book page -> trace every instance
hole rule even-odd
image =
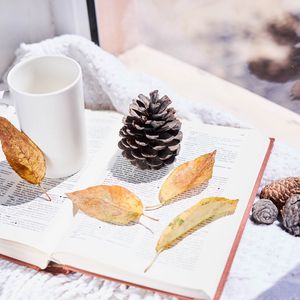
[[[0,163],[0,240],[0,249],[2,243],[6,240],[17,242],[30,246],[46,253],[50,254],[56,246],[64,231],[66,231],[72,220],[74,215],[72,203],[63,195],[72,189],[91,162],[96,152],[103,148],[108,146],[111,133],[115,134],[121,123],[121,115],[111,112],[100,112],[86,111],[88,135],[88,157],[86,165],[81,171],[71,177],[58,179],[44,179],[42,183],[43,188],[47,191],[53,201],[49,201],[38,186],[33,185],[20,178],[11,168],[5,159],[3,152],[0,153],[1,160]]]
[[[158,194],[163,181],[171,170],[182,163],[193,159],[205,153],[217,150],[216,161],[212,178],[208,183],[182,195],[173,203],[156,210],[146,212],[150,216],[159,219],[159,223],[142,216],[140,222],[152,229],[154,234],[139,224],[127,226],[119,226],[102,222],[87,216],[80,212],[76,215],[70,232],[54,254],[54,258],[61,262],[75,267],[82,262],[81,267],[87,267],[88,261],[92,261],[90,271],[122,280],[133,280],[137,283],[144,285],[146,280],[148,286],[158,288],[158,282],[175,285],[191,289],[200,288],[200,283],[210,282],[213,290],[218,282],[216,278],[207,274],[217,265],[224,266],[242,216],[248,201],[268,145],[268,139],[261,137],[250,130],[229,128],[190,123],[186,122],[182,127],[183,134],[182,149],[174,164],[157,171],[153,170],[139,170],[124,159],[117,147],[117,140],[111,148],[112,157],[107,165],[107,170],[98,176],[91,170],[87,170],[86,176],[79,182],[78,189],[101,183],[111,185],[121,185],[133,192],[141,199],[145,206],[158,204]],[[240,199],[235,215],[223,218],[195,232],[172,248],[162,253],[154,265],[147,273],[142,272],[155,255],[155,247],[161,233],[173,218],[202,199],[209,196],[222,196],[235,199]],[[215,252],[214,256],[210,256],[209,251]],[[104,154],[99,152],[98,159]],[[259,146],[253,147],[254,143]]]

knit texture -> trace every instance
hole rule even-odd
[[[83,71],[84,90],[86,107],[92,109],[114,109],[127,115],[129,103],[140,93],[146,94],[155,89],[159,89],[161,95],[167,94],[172,100],[180,116],[187,119],[200,119],[205,123],[237,127],[252,127],[227,113],[219,110],[214,107],[203,106],[199,94],[199,104],[195,104],[174,94],[164,83],[146,75],[130,71],[117,59],[89,41],[77,36],[65,35],[34,44],[21,44],[16,53],[16,62],[38,55],[53,54],[69,56],[79,62]],[[299,299],[300,291],[300,244],[298,239],[288,234],[280,228],[278,222],[268,226],[256,225],[249,221],[248,222],[238,250],[221,299],[239,300],[246,299]],[[16,265],[5,260],[0,260],[0,299],[112,299],[145,300],[174,299],[159,294],[97,278],[76,273],[67,275],[53,275],[42,272],[37,272],[28,268]],[[273,180],[290,176],[300,176],[300,153],[296,150],[278,142],[276,143],[259,190],[265,185]],[[0,105],[0,114],[11,119],[15,117],[13,108]]]

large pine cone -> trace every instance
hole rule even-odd
[[[299,194],[295,194],[288,199],[281,212],[283,225],[289,233],[290,233],[296,236],[300,236],[300,196]]]
[[[261,192],[260,197],[260,198],[269,199],[276,205],[279,210],[281,209],[286,202],[289,197],[294,194],[300,193],[300,177],[288,177],[288,178],[277,180],[265,186]]]
[[[122,138],[118,145],[122,150],[122,154],[125,158],[129,159],[132,164],[142,169],[159,169],[166,165],[173,163],[180,150],[180,141],[182,140],[181,123],[176,117],[174,108],[168,107],[171,101],[166,95],[159,99],[158,91],[156,90],[150,93],[150,98],[140,94],[136,100],[135,98],[129,108],[129,115],[123,119],[124,126],[120,129],[120,135]]]

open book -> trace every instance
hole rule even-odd
[[[174,164],[157,171],[137,169],[123,158],[117,144],[120,138],[118,132],[122,125],[122,115],[112,112],[95,112],[87,111],[89,159],[85,167],[74,176],[63,179],[46,179],[43,184],[52,198],[52,202],[46,200],[39,189],[18,178],[1,155],[0,167],[0,254],[45,270],[50,262],[61,264],[66,269],[84,272],[175,295],[199,299],[210,299],[219,297],[240,239],[264,169],[271,151],[273,141],[250,129],[241,129],[184,122],[182,126],[183,138],[181,151]],[[75,209],[64,193],[100,184],[121,185],[133,192],[142,200],[145,206],[158,204],[158,193],[161,185],[168,174],[175,166],[217,149],[216,161],[212,178],[207,185],[187,193],[184,199],[147,213],[161,221],[157,222],[142,217],[141,221],[153,230],[154,235],[139,224],[129,226],[119,226],[102,222],[92,218]],[[187,237],[171,249],[163,252],[150,270],[144,274],[145,268],[155,255],[155,246],[162,231],[174,217],[200,200],[209,196],[221,196],[240,200],[235,213],[211,223]]]

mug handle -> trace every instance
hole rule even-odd
[[[8,88],[5,87],[7,86],[1,86],[0,91],[0,104],[11,105],[13,105],[12,101],[9,94]]]

